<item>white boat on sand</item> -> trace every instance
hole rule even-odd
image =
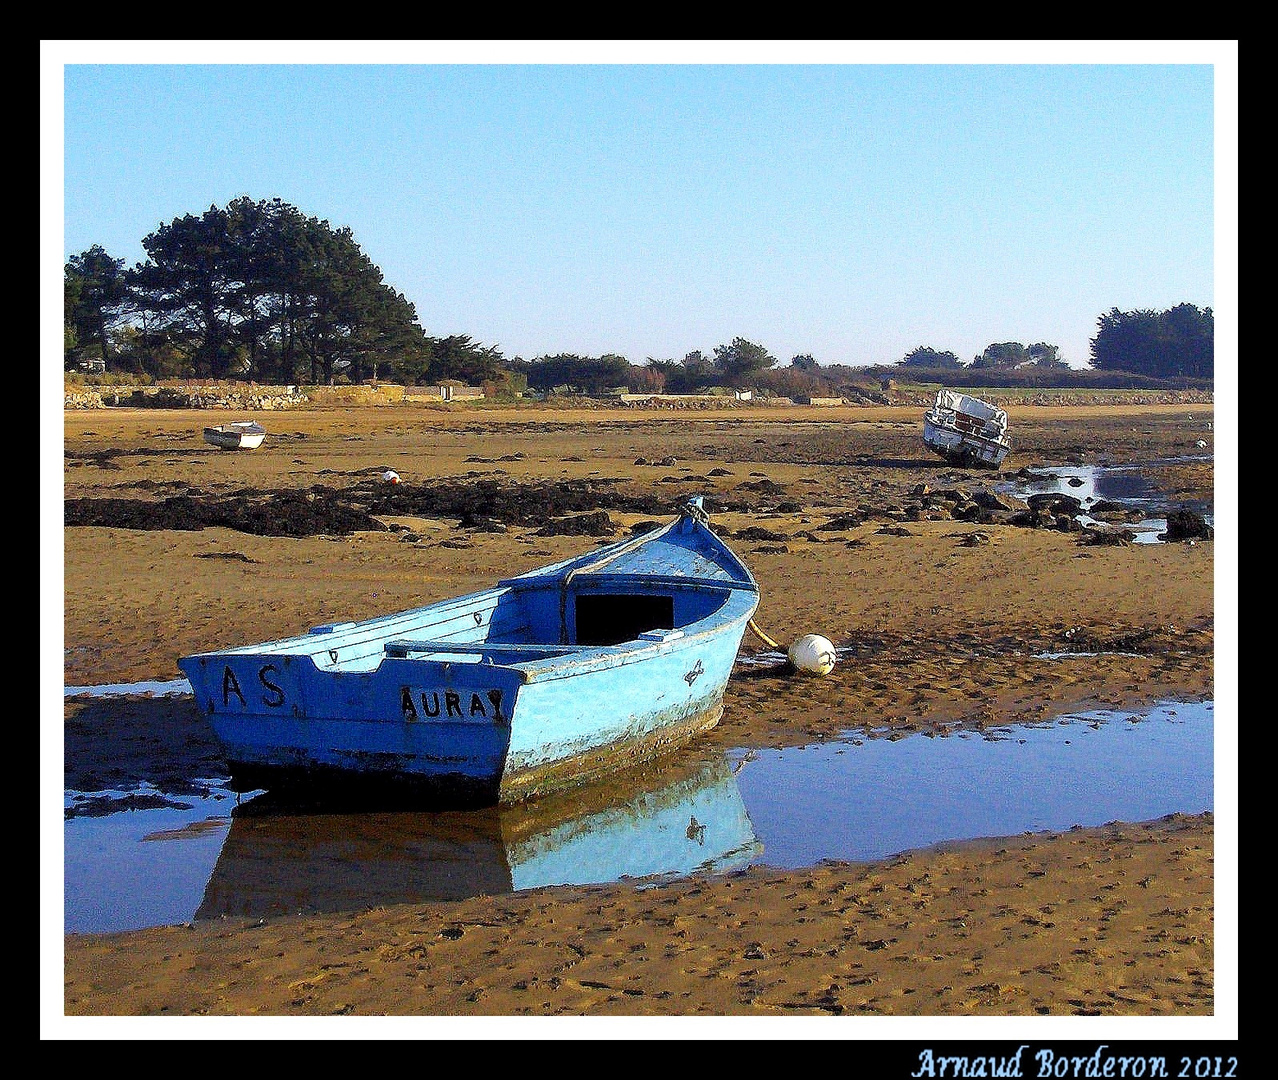
[[[245,421],[204,428],[203,434],[205,441],[222,449],[255,449],[261,445],[265,437],[266,431],[260,424],[250,421]]]
[[[1006,434],[1008,419],[1005,411],[978,399],[947,388],[941,388],[932,407],[924,415],[924,443],[933,452],[960,467],[1000,468],[1012,446]]]

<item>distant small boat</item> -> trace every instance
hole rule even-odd
[[[1004,462],[1011,448],[1007,433],[1008,418],[1006,412],[977,398],[941,387],[932,406],[924,415],[924,443],[933,452],[960,467],[984,467],[997,469]]]
[[[224,749],[234,785],[238,790],[327,787],[384,800],[402,795],[450,805],[508,803],[547,793],[666,752],[717,724],[727,683],[746,628],[759,603],[758,587],[746,566],[710,528],[698,497],[674,521],[655,530],[504,581],[486,591],[371,620],[318,626],[303,636],[182,658],[180,664]]]
[[[254,449],[261,446],[267,431],[257,422],[245,421],[204,428],[203,435],[205,441],[222,449]]]

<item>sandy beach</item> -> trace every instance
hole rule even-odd
[[[842,647],[841,662],[823,679],[767,667],[738,670],[706,746],[784,748],[833,740],[852,727],[936,735],[1053,718],[1065,712],[1213,698],[1219,662],[1215,642],[1217,543],[1083,544],[1080,533],[955,518],[953,493],[991,492],[998,476],[955,470],[923,449],[917,408],[658,410],[386,407],[290,410],[261,418],[269,433],[260,451],[221,453],[200,440],[209,412],[119,409],[65,412],[65,494],[69,524],[64,530],[64,683],[71,687],[178,677],[178,657],[419,606],[588,549],[598,538],[547,534],[541,526],[561,508],[606,508],[617,539],[699,492],[722,508],[713,517],[760,582],[759,627],[780,643],[818,632]],[[829,863],[788,873],[761,867],[664,883],[545,888],[499,896],[254,920],[225,919],[123,933],[64,935],[63,993],[66,1017],[714,1017],[827,1018],[822,1037],[850,1037],[849,1024],[881,1017],[1213,1017],[1234,992],[1218,984],[1217,869],[1217,812],[943,846],[871,864]],[[1033,465],[1138,464],[1173,499],[1211,498],[1216,478],[1198,443],[1212,444],[1211,404],[1012,407],[1013,450],[1001,478]],[[149,708],[69,699],[64,703],[64,786],[84,792],[144,780],[161,786],[218,757],[215,741],[189,699]],[[375,513],[379,527],[329,532],[326,489],[374,491],[387,469],[408,493],[450,481],[449,497],[493,493],[463,513]],[[177,495],[312,509],[291,536],[226,527],[129,527]],[[522,521],[481,527],[495,507],[523,507]],[[768,649],[747,635],[745,653]]]

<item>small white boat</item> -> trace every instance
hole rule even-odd
[[[1000,468],[1012,446],[1006,434],[1008,419],[1006,412],[979,399],[945,388],[940,388],[933,407],[924,414],[924,443],[933,452],[960,467]]]
[[[262,445],[266,432],[260,424],[250,421],[245,421],[204,428],[203,434],[205,441],[222,449],[254,449]]]

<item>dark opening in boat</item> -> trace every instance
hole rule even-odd
[[[673,597],[656,595],[612,594],[577,595],[575,612],[577,643],[583,645],[614,645],[637,638],[641,633],[658,629],[671,629],[675,626]]]

